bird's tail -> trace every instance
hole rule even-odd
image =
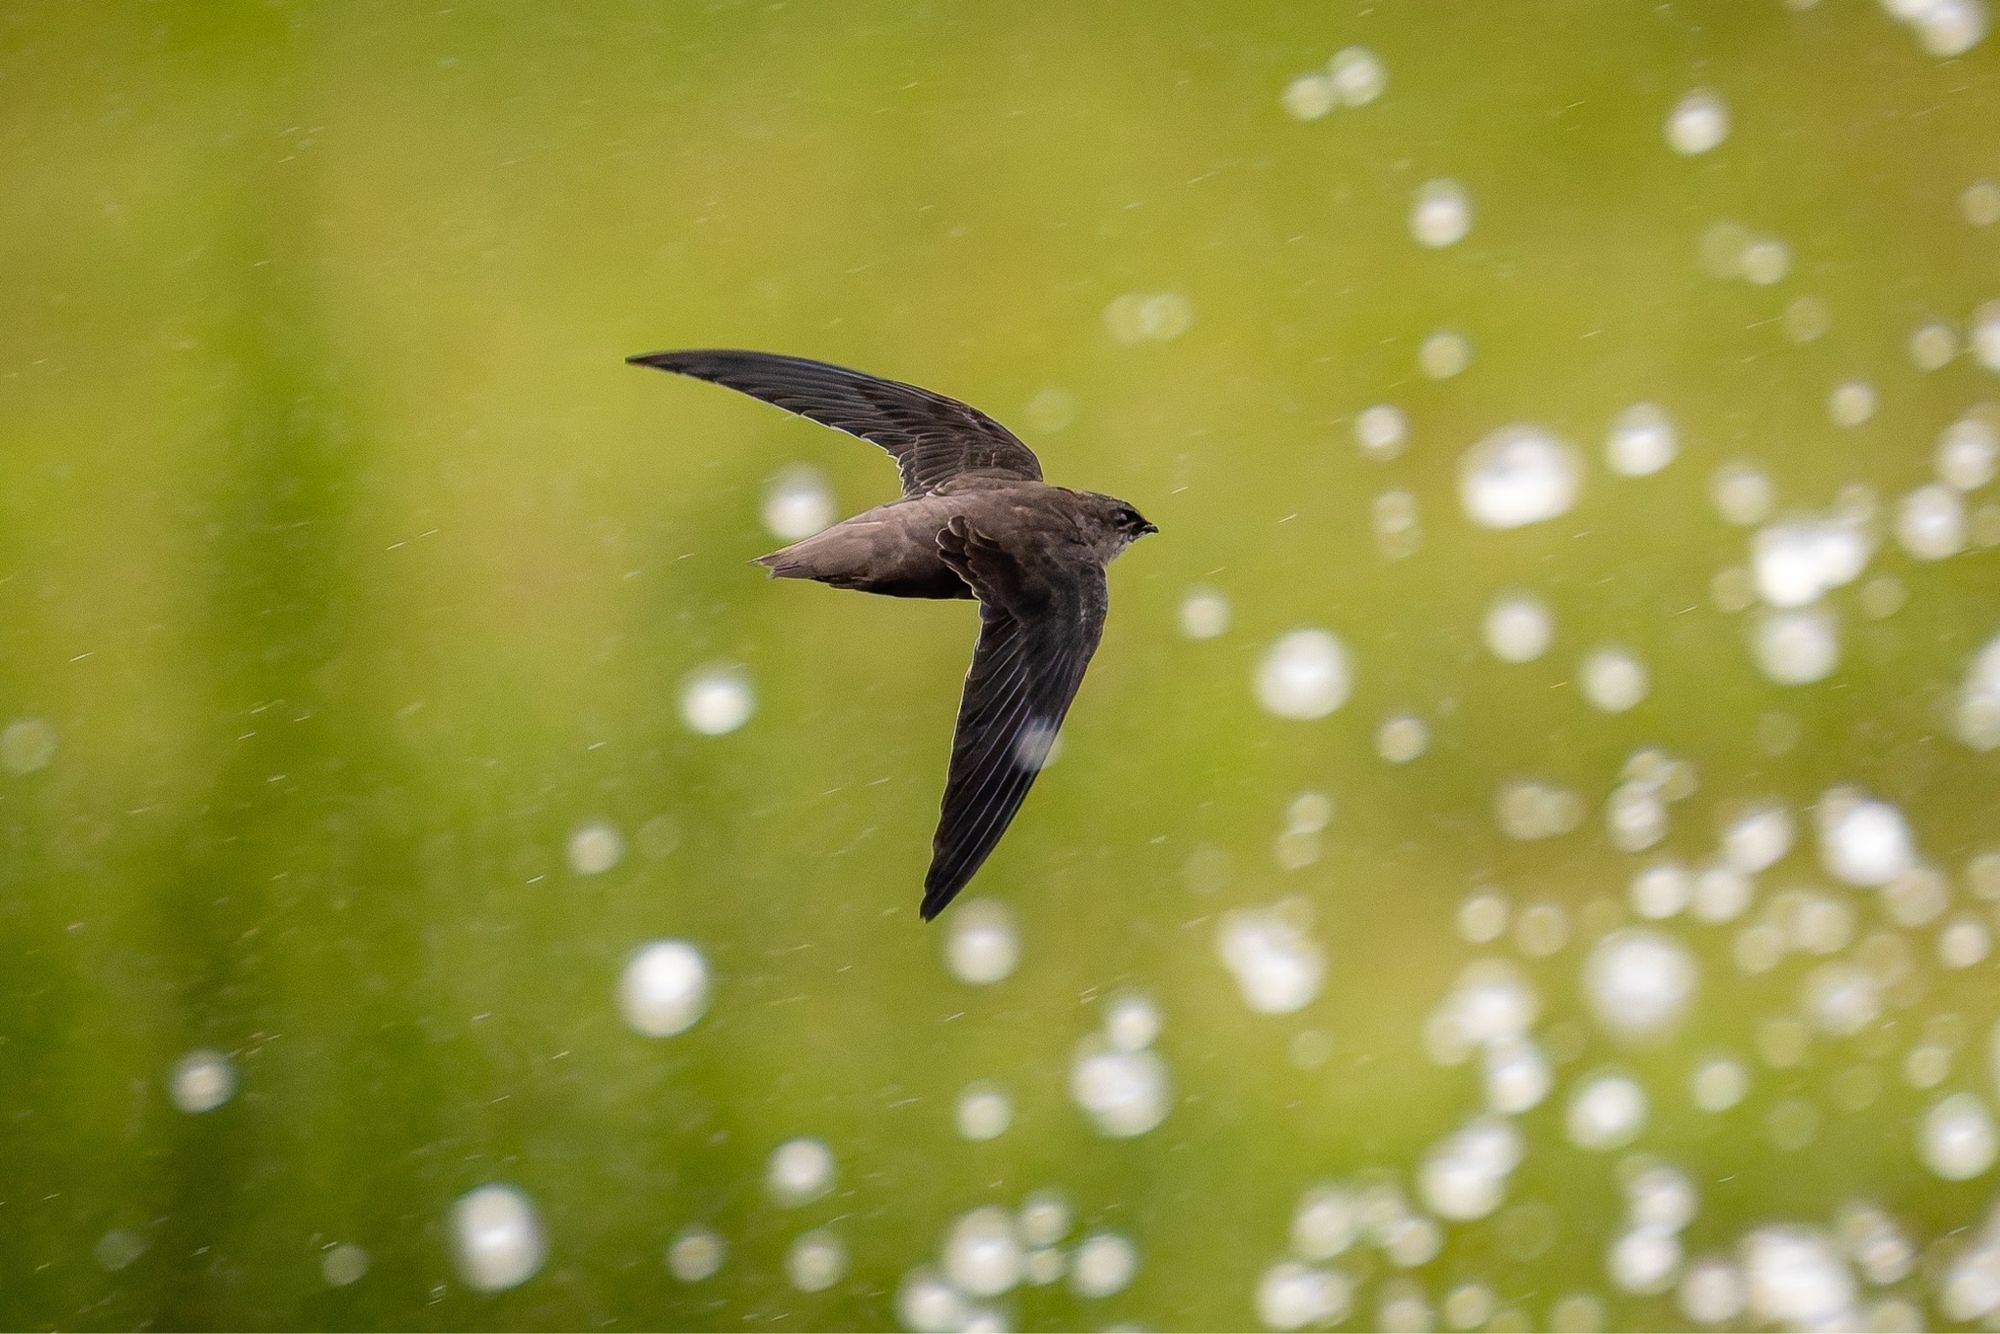
[[[825,575],[812,560],[795,545],[757,557],[750,563],[766,568],[772,578],[823,579]]]

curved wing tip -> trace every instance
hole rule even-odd
[[[927,882],[925,895],[920,907],[920,915],[925,922],[933,921],[957,896],[964,886],[962,881],[955,884],[947,882],[933,883]]]
[[[673,361],[679,357],[679,353],[672,351],[658,351],[630,355],[625,358],[626,364],[638,365],[671,370]]]

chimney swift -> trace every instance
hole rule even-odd
[[[1158,531],[1131,504],[1113,497],[1046,484],[1034,453],[1007,429],[968,405],[917,387],[812,360],[740,350],[685,350],[632,356],[630,362],[714,382],[879,445],[896,460],[902,479],[902,496],[758,560],[774,577],[811,579],[837,587],[900,597],[978,599],[982,622],[964,687],[921,914],[931,920],[949,904],[988,857],[1035,780],[1100,639],[1107,610],[1106,566],[1138,537]]]

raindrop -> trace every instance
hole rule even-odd
[[[1972,350],[1980,365],[1989,371],[2000,372],[2000,300],[1984,302],[1974,313],[1971,334]]]
[[[1750,241],[1742,251],[1740,263],[1741,275],[1754,285],[1767,286],[1780,282],[1790,271],[1791,253],[1783,241],[1770,237],[1762,237]]]
[[[1638,403],[1622,411],[1613,419],[1605,446],[1606,463],[1613,473],[1634,477],[1654,474],[1665,468],[1675,457],[1678,447],[1675,429],[1663,409],[1652,403]]]
[[[948,970],[960,981],[970,985],[989,985],[1007,978],[1019,964],[1020,942],[1012,910],[1001,901],[980,897],[961,902],[953,914],[945,935],[944,948]]]
[[[1456,1285],[1446,1294],[1442,1307],[1446,1322],[1455,1329],[1468,1330],[1484,1325],[1493,1315],[1495,1302],[1491,1291],[1484,1284],[1468,1282]]]
[[[1908,827],[1899,809],[1885,802],[1864,797],[1850,789],[1834,789],[1823,795],[1816,810],[1821,860],[1829,873],[1848,884],[1864,888],[1885,885],[1913,864],[1914,858]]]
[[[1079,407],[1076,396],[1067,390],[1056,386],[1046,386],[1036,392],[1025,404],[1024,415],[1031,428],[1039,432],[1051,434],[1064,430],[1074,421]]]
[[[1024,1252],[1022,1263],[1022,1281],[1034,1286],[1046,1286],[1061,1279],[1067,1270],[1067,1263],[1061,1251],[1053,1247],[1041,1247]]]
[[[1408,491],[1398,489],[1385,492],[1375,498],[1372,507],[1372,527],[1378,549],[1387,559],[1400,559],[1413,554],[1421,545],[1422,537],[1415,497]]]
[[[966,1213],[955,1222],[943,1249],[943,1269],[960,1291],[974,1298],[991,1298],[1007,1292],[1020,1283],[1022,1251],[1011,1214],[997,1206],[983,1206]]]
[[[1124,1051],[1110,1046],[1101,1038],[1091,1034],[1078,1043],[1069,1073],[1069,1089],[1072,1100],[1088,1115],[1100,1134],[1110,1138],[1128,1138],[1144,1134],[1161,1124],[1170,1109],[1169,1079],[1164,1061],[1152,1050]]]
[[[1471,226],[1471,206],[1465,191],[1457,181],[1439,178],[1427,181],[1415,192],[1409,220],[1411,235],[1424,246],[1435,248],[1449,247],[1464,238]]]
[[[1502,830],[1510,837],[1526,840],[1555,836],[1573,831],[1583,820],[1585,808],[1581,798],[1567,789],[1537,780],[1517,779],[1504,782],[1496,793],[1496,818]]]
[[[1287,719],[1312,720],[1331,714],[1347,699],[1352,683],[1348,652],[1339,639],[1323,629],[1295,629],[1276,640],[1265,653],[1255,673],[1255,688],[1259,702],[1268,712]]]
[[[1831,316],[1826,303],[1817,297],[1801,296],[1787,305],[1783,318],[1787,336],[1797,343],[1812,342],[1825,335],[1830,328]]]
[[[1103,1027],[1106,1038],[1111,1046],[1123,1051],[1138,1051],[1150,1046],[1160,1036],[1162,1021],[1157,1005],[1144,992],[1126,991],[1112,998],[1107,1004]]]
[[[1231,608],[1227,597],[1219,591],[1205,586],[1197,586],[1189,589],[1184,596],[1179,609],[1179,628],[1185,638],[1200,640],[1216,638],[1227,631],[1231,618]]]
[[[1881,1286],[1899,1282],[1909,1274],[1915,1259],[1914,1249],[1891,1218],[1877,1206],[1850,1203],[1840,1210],[1838,1228],[1846,1248],[1868,1282]],[[1896,1328],[1917,1328],[1912,1324]]]
[[[1563,948],[1569,940],[1569,927],[1566,915],[1561,906],[1553,903],[1539,903],[1530,906],[1519,916],[1514,933],[1517,947],[1527,956],[1533,958],[1547,957]]]
[[[1460,374],[1469,366],[1472,355],[1471,344],[1465,336],[1455,331],[1440,330],[1425,337],[1419,347],[1418,368],[1427,377],[1436,380],[1448,379]]]
[[[794,1240],[788,1249],[784,1261],[786,1274],[793,1287],[803,1293],[821,1292],[834,1285],[844,1275],[847,1265],[847,1249],[837,1235],[825,1229],[814,1229],[802,1234]]]
[[[1749,1311],[1758,1323],[1777,1323],[1808,1328],[1824,1328],[1844,1323],[1856,1295],[1854,1280],[1835,1247],[1820,1232],[1791,1225],[1760,1228],[1748,1234],[1741,1243],[1742,1264],[1746,1275]]]
[[[1718,513],[1729,522],[1746,527],[1760,523],[1769,515],[1773,502],[1773,487],[1767,475],[1749,463],[1735,462],[1719,468],[1711,479],[1710,494]]]
[[[1940,962],[1949,968],[1958,969],[1970,968],[1986,960],[1991,948],[1991,934],[1987,926],[1976,917],[1961,915],[1950,921],[1939,935],[1937,952]]]
[[[2000,430],[1983,418],[1966,416],[1945,427],[1937,442],[1934,466],[1939,479],[1958,491],[1967,492],[1981,488],[1993,480],[1996,473],[1996,458],[2000,458]]]
[[[1703,268],[1715,277],[1722,278],[1741,277],[1744,252],[1751,242],[1751,234],[1739,224],[1727,220],[1716,222],[1705,229],[1700,242],[1700,257]]]
[[[1371,103],[1379,97],[1386,86],[1387,71],[1376,53],[1366,47],[1352,46],[1337,51],[1328,63],[1328,73],[1336,89],[1339,100],[1347,106],[1356,107]]]
[[[566,849],[568,863],[575,874],[585,876],[600,874],[615,867],[622,858],[624,851],[624,838],[615,825],[603,820],[593,820],[577,826],[569,836]]]
[[[1893,879],[1883,889],[1884,905],[1892,921],[1906,928],[1920,927],[1938,919],[1949,905],[1950,892],[1944,877],[1933,868],[1914,864]]]
[[[518,1188],[503,1184],[485,1184],[468,1192],[456,1201],[450,1214],[454,1253],[461,1276],[475,1290],[491,1292],[514,1288],[534,1275],[543,1263],[547,1249],[535,1204]]]
[[[1919,1148],[1926,1165],[1939,1177],[1952,1181],[1968,1180],[1989,1171],[1996,1157],[1996,1135],[1994,1123],[1984,1103],[1971,1093],[1955,1093],[1933,1103],[1926,1111],[1921,1124]]]
[[[1387,762],[1397,764],[1407,763],[1421,756],[1428,745],[1429,732],[1422,720],[1407,714],[1395,714],[1384,720],[1376,733],[1376,747],[1378,755]]]
[[[51,762],[57,747],[57,737],[53,724],[42,718],[19,718],[8,723],[0,732],[0,767],[10,775],[21,776],[43,769]]]
[[[1720,145],[1727,138],[1730,128],[1728,108],[1719,95],[1708,89],[1695,89],[1683,95],[1670,111],[1664,132],[1668,143],[1675,152],[1689,156],[1705,153]]]
[[[665,1260],[668,1271],[678,1281],[689,1283],[704,1281],[720,1270],[726,1256],[726,1245],[722,1237],[707,1228],[690,1226],[679,1233],[667,1248]]]
[[[1483,625],[1484,641],[1495,657],[1510,663],[1524,663],[1538,658],[1548,649],[1553,637],[1553,620],[1546,603],[1530,594],[1515,592],[1498,594],[1487,608]]]
[[[1620,713],[1635,707],[1647,694],[1649,683],[1646,667],[1627,649],[1616,644],[1593,650],[1580,665],[1581,686],[1586,699],[1595,707],[1605,712]]]
[[[1265,1327],[1275,1330],[1292,1330],[1340,1321],[1347,1315],[1352,1295],[1352,1282],[1343,1275],[1286,1259],[1272,1264],[1260,1276],[1255,1297],[1258,1318]]]
[[[1773,800],[1751,804],[1739,810],[1726,824],[1722,836],[1722,854],[1731,867],[1747,874],[1754,874],[1772,867],[1790,851],[1795,837],[1793,821],[1788,810]]]
[[[1944,323],[1931,322],[1918,326],[1911,334],[1908,348],[1910,359],[1918,370],[1928,372],[1940,369],[1951,361],[1958,351],[1958,340],[1956,332]]]
[[[1838,385],[1831,391],[1828,401],[1828,413],[1835,424],[1845,427],[1854,427],[1863,424],[1874,415],[1877,405],[1877,395],[1872,385],[1862,381],[1848,381]]]
[[[1500,1205],[1508,1177],[1518,1164],[1523,1152],[1519,1134],[1508,1121],[1490,1117],[1470,1124],[1427,1151],[1419,1165],[1416,1184],[1427,1206],[1442,1217],[1456,1221],[1484,1218]],[[1428,1259],[1429,1255],[1409,1258],[1416,1264]]]
[[[1670,1166],[1659,1163],[1650,1163],[1637,1169],[1626,1183],[1629,1216],[1636,1224],[1660,1227],[1677,1233],[1692,1222],[1697,1210],[1697,1198],[1693,1183],[1685,1174]]]
[[[1113,339],[1122,344],[1171,341],[1184,333],[1192,326],[1193,304],[1179,292],[1156,293],[1126,293],[1115,298],[1104,310],[1104,322]]]
[[[1287,83],[1280,96],[1280,105],[1287,116],[1297,121],[1308,121],[1320,119],[1332,111],[1339,101],[1339,90],[1333,78],[1323,73],[1314,72],[1296,76]]]
[[[1603,937],[1591,950],[1583,966],[1585,994],[1600,1023],[1610,1030],[1632,1036],[1650,1035],[1672,1025],[1682,1015],[1692,997],[1698,976],[1694,957],[1677,939],[1659,931],[1643,928],[1623,928]]]
[[[1624,1291],[1642,1294],[1661,1293],[1673,1285],[1682,1260],[1682,1247],[1677,1234],[1662,1227],[1642,1225],[1626,1229],[1615,1239],[1607,1259],[1607,1269],[1613,1282]]]
[[[1071,1286],[1081,1297],[1100,1298],[1115,1294],[1128,1284],[1136,1272],[1139,1260],[1137,1248],[1126,1237],[1113,1233],[1095,1233],[1083,1239],[1077,1248],[1071,1273]]]
[[[1495,892],[1479,892],[1462,901],[1457,916],[1457,929],[1461,938],[1471,943],[1487,943],[1496,939],[1505,931],[1509,913],[1507,901]]]
[[[331,1287],[346,1287],[358,1281],[366,1274],[371,1260],[365,1249],[352,1244],[342,1243],[329,1248],[321,1258],[322,1279]]]
[[[1853,1036],[1878,1020],[1881,1010],[1880,992],[1874,976],[1856,964],[1838,961],[1821,965],[1808,975],[1804,984],[1803,1007],[1820,1029],[1833,1036]]]
[[[640,947],[629,957],[618,987],[618,1005],[625,1022],[635,1032],[646,1037],[665,1037],[679,1034],[693,1025],[707,1011],[710,983],[706,960],[697,948],[684,940],[659,940]]]
[[[1728,1110],[1740,1103],[1748,1091],[1749,1083],[1748,1073],[1742,1062],[1728,1056],[1712,1056],[1701,1060],[1691,1075],[1690,1090],[1693,1101],[1700,1110],[1713,1114]]]
[[[1603,1151],[1623,1147],[1638,1135],[1646,1119],[1647,1103],[1645,1092],[1637,1082],[1627,1076],[1601,1073],[1588,1078],[1575,1089],[1568,1103],[1566,1122],[1569,1138],[1581,1148]]]
[[[1483,1071],[1486,1102],[1489,1110],[1502,1115],[1517,1115],[1540,1105],[1551,1089],[1553,1079],[1548,1060],[1541,1048],[1531,1042],[1506,1040],[1488,1044],[1483,1054]]]
[[[1995,633],[1971,658],[1960,690],[1954,718],[1956,734],[1963,743],[1977,750],[1986,751],[2000,747],[2000,633]]]
[[[114,1228],[102,1235],[93,1249],[93,1257],[99,1267],[108,1272],[118,1272],[128,1267],[146,1252],[147,1241],[131,1229]]]
[[[1324,952],[1281,910],[1236,910],[1225,915],[1218,932],[1217,953],[1235,977],[1246,1004],[1256,1012],[1270,1014],[1293,1013],[1305,1007],[1318,995],[1325,975]]]
[[[1970,183],[1961,193],[1959,199],[1961,215],[1970,226],[1985,227],[2000,221],[2000,185],[1990,180],[1979,179]]]
[[[1676,861],[1658,861],[1645,866],[1633,877],[1628,889],[1628,897],[1635,914],[1650,920],[1661,920],[1678,915],[1686,909],[1692,898],[1693,880],[1686,868]]]
[[[1885,619],[1899,611],[1907,602],[1907,589],[1901,581],[1892,575],[1882,575],[1872,578],[1860,589],[1857,600],[1864,615],[1877,620]]]
[[[1048,1247],[1060,1242],[1071,1226],[1071,1209],[1061,1193],[1053,1190],[1039,1190],[1026,1197],[1019,1210],[1017,1226],[1021,1239],[1031,1246]]]
[[[1355,1201],[1347,1192],[1330,1183],[1311,1187],[1302,1195],[1294,1214],[1291,1229],[1291,1244],[1294,1254],[1308,1260],[1329,1260],[1345,1252],[1358,1237],[1359,1221]]]
[[[742,668],[731,666],[714,666],[697,670],[684,679],[680,696],[680,709],[683,720],[690,729],[702,735],[722,735],[737,730],[748,721],[754,710],[754,692]]]
[[[1988,20],[1983,0],[1891,0],[1885,7],[1911,25],[1923,50],[1934,58],[1945,59],[1963,55],[1986,36]]]
[[[1403,453],[1407,443],[1408,425],[1405,413],[1394,405],[1378,404],[1358,412],[1354,422],[1354,438],[1363,455],[1384,461],[1398,457]]]
[[[961,1137],[970,1141],[989,1141],[1004,1133],[1011,1123],[1013,1112],[1011,1102],[1004,1090],[989,1081],[981,1080],[967,1085],[960,1093],[956,1108],[956,1126]]]
[[[1932,483],[1918,488],[1903,497],[1897,506],[1895,528],[1898,541],[1909,554],[1921,560],[1940,560],[1955,554],[1964,548],[1966,539],[1966,518],[1963,502],[1958,491],[1944,484]]]
[[[680,832],[676,821],[670,815],[660,814],[647,819],[639,828],[637,840],[640,849],[649,857],[657,860],[669,856],[679,846]]]
[[[1820,606],[1767,610],[1750,621],[1751,651],[1760,671],[1776,685],[1800,685],[1817,683],[1833,673],[1839,662],[1838,628],[1832,612]]]
[[[233,1096],[237,1086],[236,1070],[223,1052],[204,1048],[189,1052],[176,1063],[169,1075],[168,1090],[171,1101],[179,1110],[191,1114],[205,1113],[221,1106]]]
[[[1575,449],[1543,428],[1530,425],[1511,425],[1489,434],[1467,450],[1460,462],[1460,496],[1466,512],[1477,524],[1494,529],[1509,529],[1558,517],[1574,505],[1581,483],[1581,466]]]
[[[1382,1286],[1375,1327],[1389,1334],[1415,1334],[1433,1329],[1435,1320],[1432,1309],[1421,1291],[1413,1286],[1399,1284]]]
[[[1704,867],[1696,875],[1690,909],[1696,919],[1707,924],[1720,924],[1735,920],[1748,908],[1753,890],[1753,884],[1749,877],[1732,867],[1724,865]]]
[[[765,494],[762,507],[762,519],[766,529],[781,540],[796,542],[820,532],[832,522],[835,515],[835,500],[826,478],[817,468],[807,464],[794,464],[781,470],[772,481]]]
[[[899,1319],[906,1329],[931,1334],[949,1334],[966,1329],[970,1313],[964,1299],[957,1290],[925,1266],[908,1272],[897,1289],[896,1308]]]
[[[1525,977],[1505,960],[1481,959],[1467,966],[1445,1004],[1445,1011],[1458,1035],[1465,1041],[1482,1044],[1517,1041],[1526,1035],[1539,1009],[1539,997]]]
[[[836,1172],[834,1156],[824,1141],[815,1138],[801,1137],[783,1142],[774,1149],[767,1162],[765,1174],[766,1190],[773,1202],[783,1207],[796,1207],[823,1196],[833,1188]]]
[[[1747,1305],[1747,1290],[1741,1271],[1732,1263],[1719,1257],[1707,1256],[1695,1260],[1689,1265],[1680,1285],[1677,1296],[1680,1310],[1689,1320],[1705,1325],[1722,1325],[1738,1321]]]

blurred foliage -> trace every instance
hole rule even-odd
[[[1876,1202],[1926,1251],[1897,1295],[1937,1322],[1936,1279],[1993,1189],[1926,1171],[1905,1053],[1933,1038],[1951,1051],[1945,1085],[1989,1098],[1993,971],[1937,964],[1934,924],[1909,931],[1920,973],[1866,1028],[1773,1069],[1758,1036],[1797,1007],[1806,961],[1746,974],[1725,925],[1670,924],[1700,962],[1699,994],[1673,1034],[1630,1047],[1593,1024],[1578,992],[1584,951],[1633,911],[1599,808],[1633,752],[1658,745],[1700,775],[1655,857],[1709,858],[1732,802],[1775,796],[1799,817],[1837,783],[1892,801],[1967,912],[1966,859],[1995,843],[1996,763],[1951,736],[1949,709],[1971,653],[2000,626],[2000,561],[1990,547],[1919,563],[1886,538],[1871,568],[1901,580],[1907,604],[1875,620],[1844,598],[1839,670],[1810,687],[1765,680],[1710,582],[1748,549],[1707,495],[1724,461],[1754,459],[1787,507],[1823,508],[1856,482],[1891,499],[1928,480],[1937,433],[1996,387],[1974,356],[1913,367],[1910,330],[2000,296],[2000,229],[1961,217],[1961,192],[2000,171],[2000,44],[1940,60],[1874,4],[1409,1],[1385,5],[11,4],[0,18],[0,253],[0,717],[53,728],[54,755],[0,782],[0,1325],[90,1327],[891,1327],[900,1285],[969,1209],[1059,1188],[1078,1224],[1131,1237],[1141,1266],[1113,1297],[1026,1286],[1000,1303],[1023,1326],[1244,1326],[1307,1184],[1373,1172],[1396,1180],[1483,1105],[1477,1068],[1433,1061],[1425,1025],[1470,959],[1505,954],[1535,990],[1557,1090],[1518,1120],[1529,1151],[1499,1216],[1452,1225],[1404,1288],[1383,1257],[1347,1258],[1358,1325],[1384,1324],[1383,1297],[1484,1283],[1498,1324],[1684,1324],[1672,1296],[1620,1292],[1603,1258],[1623,1222],[1619,1160],[1567,1142],[1564,1096],[1586,1070],[1632,1071],[1653,1109],[1635,1148],[1675,1163],[1701,1194],[1688,1250],[1730,1252],[1747,1228]],[[995,986],[957,981],[915,911],[973,613],[763,581],[760,497],[781,467],[810,460],[848,513],[893,495],[893,471],[869,448],[724,393],[623,366],[625,354],[681,344],[769,347],[859,366],[967,398],[1023,432],[1057,481],[1127,496],[1163,529],[1114,568],[1112,622],[1052,769],[972,891],[1011,906],[1023,961]],[[1071,1052],[1121,990],[1153,998],[1175,1102],[1157,1130],[1107,1141],[1069,1099]],[[1580,502],[1556,520],[1494,533],[1459,508],[1459,456],[1475,439],[1513,420],[1541,422],[1591,455]],[[1215,952],[1224,913],[1285,898],[1328,955],[1326,983],[1297,1015],[1254,1014]],[[497,1180],[535,1201],[549,1254],[518,1288],[482,1295],[453,1268],[452,1201]],[[693,941],[714,977],[708,1014],[675,1038],[635,1035],[613,1002],[626,957],[655,937]],[[1272,717],[1250,687],[1264,648],[1299,624],[1332,629],[1354,656],[1353,696],[1321,722]],[[1541,959],[1460,938],[1459,906],[1481,887],[1568,913],[1570,943]],[[1280,105],[1287,83],[1352,43],[1377,52],[1389,78],[1380,100],[1302,123]],[[1596,460],[1608,421],[1640,399],[1669,409],[1682,454],[1657,477],[1618,478]],[[1574,834],[1521,843],[1495,827],[1495,791],[1519,775],[1566,785],[1590,804]],[[1546,598],[1558,638],[1540,662],[1502,666],[1480,644],[1483,608],[1505,586]],[[757,695],[748,725],[713,738],[682,723],[679,683],[708,663],[741,663]],[[1702,238],[1727,219],[1786,242],[1790,272],[1766,286],[1705,273]],[[1576,662],[1599,642],[1627,644],[1651,670],[1646,700],[1614,717],[1579,697]],[[802,1134],[835,1150],[837,1188],[798,1210],[764,1198],[767,1155]],[[1475,209],[1468,238],[1438,251],[1411,239],[1410,198],[1431,177],[1461,181]],[[1165,292],[1191,308],[1180,337],[1121,344],[1104,315],[1121,294]],[[1692,87],[1726,98],[1732,133],[1700,157],[1671,152],[1661,127]],[[174,1063],[203,1047],[229,1055],[236,1096],[198,1115],[168,1097]],[[1751,1096],[1727,1115],[1694,1110],[1687,1072],[1713,1048],[1748,1062]],[[848,1273],[815,1295],[786,1282],[786,1247],[822,1225],[847,1245]],[[1301,790],[1334,801],[1318,857],[1286,870],[1271,848]],[[958,1090],[983,1077],[1013,1098],[1007,1133],[969,1144],[953,1128]],[[1353,415],[1381,401],[1408,414],[1408,453],[1384,464],[1354,448]],[[677,1282],[661,1250],[691,1222],[728,1241],[717,1276]],[[1385,560],[1370,515],[1390,486],[1416,498],[1422,547]],[[1375,728],[1397,710],[1428,722],[1429,750],[1401,767],[1377,758]],[[618,865],[579,876],[564,848],[593,819],[624,834]],[[1183,638],[1177,608],[1194,584],[1228,596],[1227,634]],[[1418,344],[1438,328],[1470,339],[1470,368],[1440,381],[1417,371]],[[1828,421],[1830,389],[1868,380],[1880,406],[1852,429]],[[1808,835],[1760,887],[1825,884]],[[1771,1109],[1805,1102],[1817,1132],[1774,1148]],[[1825,337],[1789,337],[1785,311],[1803,295],[1831,313]],[[329,1285],[321,1261],[336,1242],[367,1252],[359,1281]],[[1028,405],[1053,388],[1075,406],[1062,429],[1034,429]],[[1857,1111],[1828,1090],[1858,1067],[1882,1089]],[[1875,894],[1834,886],[1874,928]]]

